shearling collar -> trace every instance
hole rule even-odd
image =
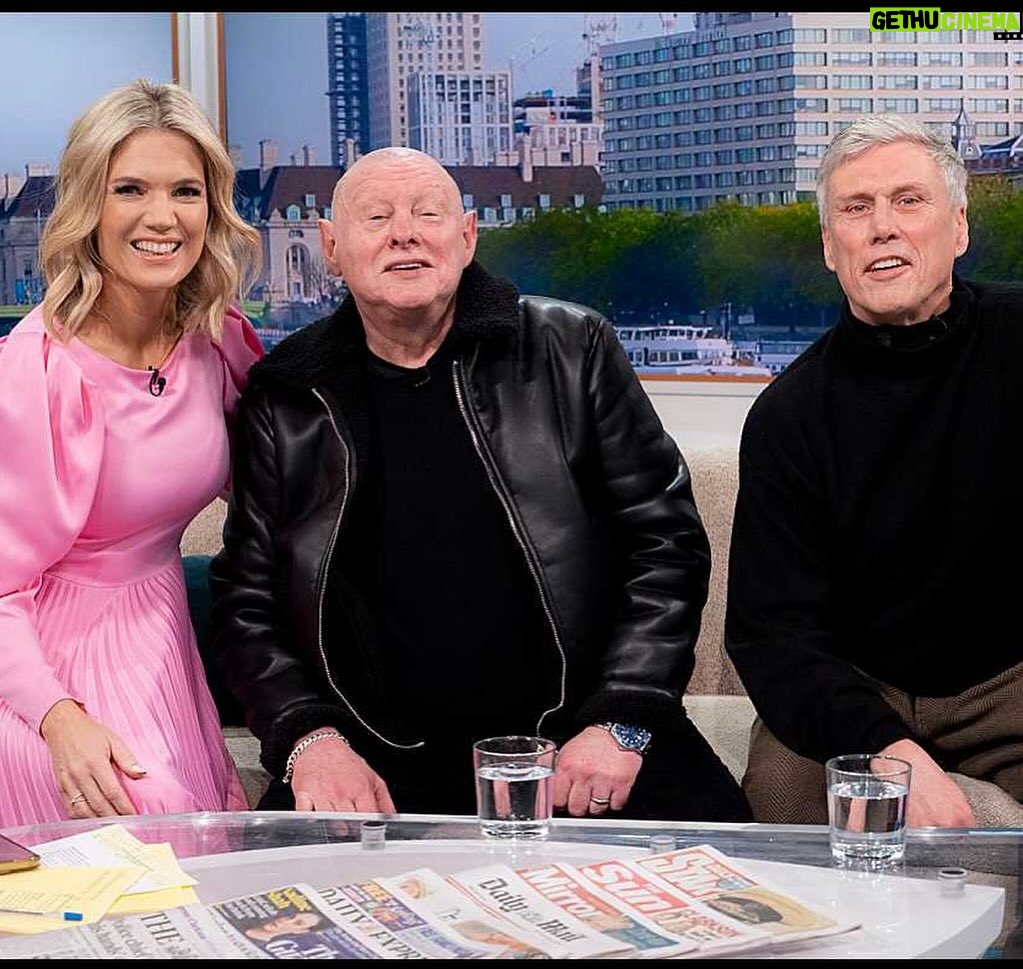
[[[335,312],[310,324],[281,342],[264,359],[253,366],[248,378],[255,383],[267,381],[305,388],[336,383],[339,373],[361,366],[366,350],[364,329],[354,299],[349,294]],[[464,271],[457,291],[451,339],[458,341],[471,340],[487,341],[514,334],[520,327],[517,290],[509,281],[489,275],[475,259]]]

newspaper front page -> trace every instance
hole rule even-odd
[[[624,907],[647,917],[664,929],[697,945],[692,954],[701,956],[741,950],[766,945],[770,936],[760,930],[722,917],[710,909],[686,897],[657,876],[626,861],[611,860],[584,866],[577,869],[581,876],[605,890]]]
[[[860,924],[848,918],[826,914],[744,869],[741,864],[706,844],[662,853],[575,866],[559,862],[518,869],[496,864],[443,875],[429,868],[317,890],[300,882],[203,906],[192,904],[152,913],[116,917],[48,932],[0,938],[0,958],[131,959],[262,958],[279,959],[578,958],[685,958],[743,951],[848,931]]]
[[[386,929],[394,938],[425,958],[479,958],[482,950],[472,946],[442,923],[431,921],[428,915],[418,912],[397,893],[378,881],[371,880],[365,882],[345,884],[330,890],[331,905],[339,912],[345,899]],[[364,929],[365,923],[358,923],[358,927]]]
[[[491,865],[456,873],[448,876],[452,883],[485,906],[505,918],[562,946],[565,958],[594,958],[630,952],[635,948],[622,940],[593,929],[584,921],[571,914],[533,888],[513,869],[504,865]]]
[[[571,865],[555,863],[541,867],[516,869],[524,881],[546,898],[594,928],[632,947],[636,951],[630,956],[638,958],[664,958],[679,955],[697,948],[696,941],[673,934],[642,915],[618,904],[615,899],[592,882],[585,879]]]
[[[252,958],[257,950],[203,905],[191,905],[165,911],[137,916],[126,916],[46,933],[0,939],[0,958],[95,959],[188,959],[211,958]]]
[[[483,958],[565,958],[565,953],[561,945],[491,912],[461,890],[455,887],[443,876],[429,868],[420,868],[392,877],[376,879],[404,898],[408,904],[426,913],[428,917],[449,927],[483,952]]]
[[[686,896],[744,924],[754,924],[772,935],[775,940],[787,942],[841,933],[858,927],[859,923],[848,919],[838,920],[795,898],[787,892],[754,877],[736,861],[709,845],[700,845],[637,858],[635,864],[669,883]]]

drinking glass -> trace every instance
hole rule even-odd
[[[906,807],[911,775],[911,766],[907,761],[886,755],[870,754],[852,754],[832,758],[825,763],[830,831],[830,842],[833,859],[839,866],[875,870],[901,863],[904,856]]]
[[[535,736],[511,735],[478,740],[472,747],[476,783],[478,814],[482,834],[488,837],[507,839],[541,839],[547,836],[552,810],[552,788],[556,746],[551,740]]]

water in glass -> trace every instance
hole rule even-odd
[[[482,833],[491,837],[529,839],[545,838],[548,832],[551,807],[553,770],[545,765],[508,763],[479,766],[476,777],[479,816]]]
[[[841,864],[861,864],[865,867],[882,867],[898,862],[903,858],[905,841],[905,816],[908,785],[879,778],[863,778],[854,780],[842,779],[831,783],[828,794],[832,855]]]

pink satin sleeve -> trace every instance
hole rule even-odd
[[[224,367],[224,411],[229,431],[233,430],[234,417],[240,396],[246,384],[249,368],[264,356],[265,351],[257,333],[248,318],[232,305],[225,317],[221,338],[215,344],[221,356]],[[231,484],[229,479],[219,496],[226,499]]]
[[[0,465],[0,696],[35,730],[52,705],[69,694],[44,656],[36,630],[35,596],[44,572],[67,554],[88,517],[97,486],[104,442],[104,423],[101,409],[72,358],[40,331],[25,331],[0,339],[0,424],[4,437],[4,457]]]

